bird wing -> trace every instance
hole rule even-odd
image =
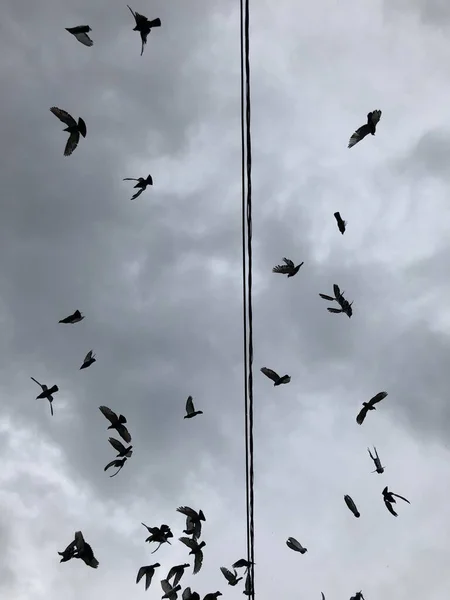
[[[35,379],[36,378],[31,377],[32,380],[40,386],[42,390],[44,390],[44,386]]]
[[[164,595],[170,594],[173,588],[167,580],[161,580],[161,586],[164,592]]]
[[[235,576],[235,575],[232,574],[231,571],[224,567],[220,567],[220,569],[222,573],[227,580],[229,582],[234,580]]]
[[[196,549],[198,545],[196,541],[186,537],[182,537],[178,539],[180,541],[190,548],[191,550],[195,550]]]
[[[75,33],[74,35],[78,41],[85,45],[89,47],[93,45],[93,41],[92,40],[87,34],[88,33],[80,32],[79,33]]]
[[[335,295],[335,298],[337,298],[341,296],[340,288],[337,284],[333,284],[333,291]]]
[[[52,107],[51,106],[50,111],[64,123],[69,126],[76,126],[76,122],[74,118],[67,112],[64,110],[57,107]]]
[[[402,496],[391,492],[392,496],[394,496],[401,499],[410,504],[411,504],[409,500],[408,500],[404,497]]]
[[[392,515],[397,517],[398,515],[393,508],[390,502],[385,499],[384,502],[388,510]]]
[[[93,352],[91,349],[86,355],[84,359],[84,363],[85,363],[91,360]]]
[[[192,595],[191,589],[190,587],[186,587],[182,594],[182,600],[190,600],[190,599]]]
[[[329,301],[335,301],[335,298],[334,298],[330,296],[325,294],[319,293],[319,295],[320,297]]]
[[[303,550],[303,548],[299,542],[294,538],[290,536],[286,542],[287,546],[295,551],[299,551]]]
[[[290,267],[286,265],[276,265],[272,270],[273,273],[285,274],[289,274],[291,271],[291,267]]]
[[[378,125],[377,124],[380,120],[382,113],[382,111],[377,109],[377,110],[372,111],[371,116],[371,121],[374,126]]]
[[[339,212],[335,212],[334,215],[335,219],[337,220],[338,224],[342,222],[342,219]]]
[[[147,19],[149,27],[151,28],[155,27],[159,27],[161,26],[161,22],[160,18],[157,18],[150,21]]]
[[[64,156],[70,156],[76,148],[79,142],[80,134],[78,130],[71,132],[70,134],[66,144],[64,152]]]
[[[289,259],[284,257],[283,260],[286,264],[288,267],[293,268],[295,266],[293,261]]]
[[[118,420],[117,414],[109,408],[105,406],[100,406],[99,409],[106,418],[112,423],[113,423]]]
[[[370,133],[370,127],[368,124],[364,124],[364,125],[358,128],[353,134],[350,139],[348,144],[348,148],[350,148],[357,144],[359,142]]]
[[[383,391],[381,392],[380,392],[370,399],[368,404],[371,406],[372,406],[377,403],[384,399],[388,394],[387,392]]]
[[[322,600],[325,600],[325,594],[324,596],[323,592],[321,592]]]
[[[176,509],[178,513],[179,512],[192,519],[197,520],[199,516],[196,511],[189,507],[187,506],[183,506],[185,507],[179,507]]]
[[[122,453],[124,453],[126,450],[125,446],[118,440],[114,438],[110,437],[108,439],[109,442],[117,452]]]
[[[119,434],[127,443],[131,443],[131,436],[126,426],[122,424],[118,424],[116,428],[116,430]]]
[[[145,188],[143,188],[139,190],[132,196],[131,200],[134,200],[135,199],[143,193],[144,189]]]
[[[136,18],[136,14],[135,13],[131,8],[129,5],[127,5],[134,18]]]
[[[330,307],[327,307],[327,310],[331,313],[342,313],[343,311],[342,309],[338,309]]]
[[[197,552],[196,551],[195,556],[193,574],[197,574],[200,570],[202,566],[203,560],[203,553],[201,550]]]
[[[273,370],[266,367],[264,367],[260,369],[263,374],[264,374],[270,379],[275,382],[277,382],[280,378],[278,374],[274,371]]]
[[[367,414],[368,410],[366,406],[363,406],[363,407],[358,414],[356,418],[356,422],[360,425],[362,424]]]
[[[189,396],[186,402],[186,413],[189,415],[195,412],[192,396]]]
[[[124,178],[123,181],[130,180],[135,181],[139,181],[139,179],[135,178]]]

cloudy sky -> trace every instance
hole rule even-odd
[[[0,228],[1,407],[0,422],[0,596],[12,600],[159,599],[160,582],[172,565],[185,562],[188,550],[177,541],[185,521],[175,510],[180,504],[204,509],[205,566],[197,576],[187,572],[182,582],[203,595],[220,589],[225,599],[242,598],[242,587],[229,588],[218,569],[246,555],[240,222],[239,5],[227,0],[151,0],[131,7],[163,24],[150,34],[144,56],[127,5],[117,0],[5,1],[0,26],[0,174],[2,182]],[[449,372],[450,148],[449,3],[418,0],[320,0],[316,2],[253,0],[252,5],[252,77],[255,399],[255,589],[259,599],[284,598],[345,600],[362,588],[366,599],[441,600],[448,598],[450,549]],[[136,452],[118,477],[110,479],[102,467],[114,457],[99,404],[126,415]],[[86,120],[88,133],[71,157],[64,158],[65,127],[48,110],[54,105]],[[75,530],[82,530],[101,564],[96,571],[77,561],[60,564],[58,554],[71,540]],[[354,304],[353,318],[329,314],[318,293],[329,293],[336,282]],[[384,111],[376,134],[349,151],[348,138],[375,107]],[[170,524],[175,541],[151,556],[142,521],[150,525]],[[360,428],[354,420],[361,403],[383,389],[390,394]],[[399,502],[397,520],[386,511],[380,492],[385,485],[412,500],[410,505]],[[158,561],[162,564],[148,593],[134,583],[138,567]],[[53,419],[30,376],[61,389],[55,397]],[[294,279],[271,273],[284,255],[305,264]],[[152,174],[155,185],[131,203],[132,183],[122,179]],[[276,389],[258,370],[264,365],[292,376],[291,384]],[[64,28],[89,23],[94,47],[81,46]],[[185,400],[190,393],[204,414],[191,421],[183,420]],[[375,444],[387,471],[375,475],[366,447]],[[303,557],[285,547],[286,537],[295,536],[309,550]],[[78,308],[86,319],[73,327],[57,322]],[[92,347],[98,360],[89,370],[78,371],[84,356]],[[356,520],[344,504],[343,495],[351,495],[362,514]],[[349,224],[342,237],[332,215],[338,209]]]

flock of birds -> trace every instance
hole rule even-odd
[[[116,476],[133,453],[132,438],[126,426],[127,420],[122,414],[118,415],[106,406],[100,406],[99,410],[110,423],[107,430],[114,429],[127,445],[115,438],[109,436],[108,441],[117,453],[116,457],[104,467],[104,472],[113,467],[118,469],[111,477]],[[186,529],[182,530],[185,536],[178,539],[189,549],[194,561],[193,574],[199,573],[203,563],[203,549],[206,544],[201,538],[202,524],[206,519],[202,510],[196,511],[186,505],[175,509],[186,517]],[[64,129],[69,135],[64,151],[64,156],[70,156],[78,145],[81,136],[85,138],[87,133],[86,122],[80,117],[77,122],[67,111],[53,106],[50,111],[68,127]],[[91,546],[86,542],[81,531],[76,531],[73,540],[63,551],[58,553],[61,557],[60,562],[67,562],[74,558],[81,559],[86,565],[96,569],[99,565]],[[170,567],[165,579],[161,579],[162,599],[176,600],[181,589],[180,582],[190,563]],[[252,595],[252,583],[249,568],[251,564],[247,559],[240,559],[232,565],[231,570],[225,567],[220,569],[228,584],[234,587],[244,578],[238,575],[237,569],[244,569],[245,580],[243,593],[248,596]],[[161,20],[157,18],[152,20],[134,11],[127,5],[135,20],[134,31],[139,31],[141,38],[141,56],[152,28],[161,26]],[[367,123],[357,129],[350,138],[348,148],[352,147],[369,134],[374,135],[382,113],[378,109],[367,114]],[[346,300],[338,285],[333,284],[334,296],[319,294],[321,298],[338,304],[340,308],[328,307],[329,313],[342,313],[352,317],[352,304]],[[159,544],[152,554],[173,537],[170,527],[166,524],[150,527],[142,523],[150,535],[144,541]],[[145,590],[149,588],[157,568],[161,567],[159,562],[139,567],[136,579],[137,584],[145,575]],[[358,425],[362,424],[368,412],[376,409],[375,405],[386,397],[387,393],[382,391],[365,403],[356,418]],[[275,266],[272,272],[292,277],[296,275],[304,263],[296,265],[291,259],[283,258],[284,264]],[[87,33],[92,30],[88,25],[66,28],[82,44],[91,48],[93,42]],[[54,396],[59,390],[57,384],[50,387],[31,378],[42,390],[36,399],[48,399],[52,416]],[[391,515],[398,516],[393,507],[396,497],[410,503],[407,499],[388,490],[387,485],[382,492],[384,502]],[[290,383],[291,377],[286,374],[281,376],[271,369],[264,367],[260,371],[274,382],[274,386]],[[153,185],[152,176],[123,179],[138,182],[134,187],[137,191],[130,200],[137,198],[149,185]],[[192,395],[186,400],[186,420],[204,413],[200,410],[195,410]],[[74,313],[60,320],[62,324],[77,324],[85,318],[77,309]],[[286,543],[289,548],[302,554],[308,551],[295,538],[289,537]],[[91,349],[86,355],[79,370],[89,368],[97,360]],[[384,470],[376,449],[373,456],[368,447],[368,452],[375,465],[375,473],[382,474]],[[199,594],[187,586],[182,593],[182,600],[200,600]],[[344,495],[345,503],[357,519],[361,516],[350,495]],[[345,233],[347,223],[337,211],[334,215],[341,235]],[[218,591],[204,595],[203,600],[216,600],[222,593]],[[349,600],[365,600],[360,590]]]

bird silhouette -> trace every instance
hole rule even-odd
[[[187,506],[179,507],[175,510],[180,513],[186,516],[186,529],[182,532],[188,535],[192,535],[194,539],[199,539],[201,536],[202,525],[201,524],[202,521],[207,521],[202,510],[199,510],[198,513],[194,510]]]
[[[64,152],[64,156],[70,156],[76,148],[79,142],[80,134],[85,138],[87,133],[86,125],[83,119],[80,117],[77,123],[73,117],[68,113],[66,111],[56,107],[53,107],[49,110],[64,123],[68,126],[63,131],[69,132],[69,137],[66,144]]]
[[[176,586],[179,582],[184,574],[185,569],[191,565],[189,563],[185,563],[183,564],[174,566],[170,569],[168,574],[166,578],[167,581],[170,581],[170,579],[174,578],[173,582],[173,586]]]
[[[148,590],[151,584],[152,579],[154,575],[156,568],[161,566],[160,563],[154,563],[153,565],[143,566],[139,569],[136,580],[137,585],[145,574],[145,590]]]
[[[273,381],[274,381],[274,386],[278,386],[282,384],[286,384],[290,382],[291,381],[291,377],[287,374],[281,377],[274,371],[273,370],[266,367],[264,367],[260,369],[262,373],[266,375],[266,377],[267,377]]]
[[[291,549],[302,554],[306,553],[307,549],[302,546],[295,538],[291,537],[290,536],[286,542],[287,546]]]
[[[83,362],[82,367],[81,365],[80,370],[85,369],[92,365],[96,360],[95,355],[91,349],[86,355]]]
[[[252,564],[255,564],[243,558],[238,560],[232,565],[232,566],[233,569],[244,568],[245,566],[246,572]]]
[[[243,579],[242,577],[238,577],[237,571],[233,568],[234,572],[233,574],[229,569],[228,569],[224,567],[220,567],[220,569],[227,581],[230,586],[236,586],[239,581]]]
[[[59,552],[57,553],[63,557],[59,562],[65,562],[73,558],[80,558],[86,565],[96,569],[98,567],[99,563],[95,557],[91,546],[85,541],[81,531],[77,531],[75,534],[75,538],[73,542],[71,542],[63,552]]]
[[[341,234],[344,234],[346,229],[347,222],[342,219],[339,212],[335,212],[334,215],[335,219],[336,219],[339,230]]]
[[[127,457],[123,457],[122,459],[115,459],[109,463],[104,467],[104,471],[106,472],[109,468],[114,467],[118,469],[113,475],[110,475],[111,478],[117,475],[124,466],[127,460]]]
[[[364,598],[362,594],[362,591],[360,591],[356,593],[354,597],[353,595],[350,599],[351,600],[364,600]]]
[[[190,548],[189,554],[194,556],[194,563],[193,574],[197,574],[200,570],[202,566],[203,560],[203,555],[202,548],[206,546],[206,544],[203,540],[200,544],[194,539],[182,537],[178,539],[184,544]]]
[[[144,51],[144,47],[147,42],[147,38],[152,28],[161,26],[161,19],[157,18],[153,20],[150,20],[146,17],[134,11],[127,5],[130,11],[134,17],[136,24],[133,31],[140,31],[142,45],[141,50],[141,57]]]
[[[272,270],[273,273],[286,274],[289,278],[295,276],[298,272],[301,267],[305,262],[301,262],[299,265],[295,266],[293,261],[286,258],[282,258],[286,265],[279,265],[275,266]]]
[[[398,515],[393,508],[392,504],[396,502],[395,497],[396,497],[410,504],[410,501],[404,497],[389,491],[387,485],[382,492],[383,499],[386,506],[388,510],[393,516],[397,517]]]
[[[151,543],[154,542],[158,543],[157,547],[152,553],[152,554],[156,552],[163,543],[167,543],[171,546],[171,542],[167,539],[174,537],[168,525],[163,524],[159,527],[150,527],[143,523],[141,524],[146,527],[151,536],[146,538],[145,542]]]
[[[378,123],[382,115],[382,111],[377,109],[367,114],[367,123],[357,129],[353,134],[350,139],[348,144],[348,148],[351,148],[369,134],[375,135],[377,123]]]
[[[247,596],[249,596],[253,595],[252,577],[250,572],[247,572],[244,589],[243,594]]]
[[[182,600],[200,600],[200,595],[196,592],[192,592],[190,587],[186,587],[182,594]]]
[[[63,319],[59,320],[59,323],[70,324],[74,324],[79,322],[85,318],[78,309],[73,314]]]
[[[114,438],[110,437],[108,439],[109,442],[117,452],[118,452],[117,457],[126,457],[128,458],[132,456],[132,450],[133,446],[129,445],[131,446],[126,447],[118,440]]]
[[[129,180],[139,182],[133,187],[135,188],[139,188],[138,192],[137,192],[132,196],[131,200],[135,199],[146,189],[148,185],[153,185],[153,181],[151,175],[148,175],[146,179],[142,177],[135,179],[137,178],[124,178],[123,181],[129,181]]]
[[[388,394],[387,392],[383,391],[377,394],[368,401],[370,402],[363,402],[363,407],[358,414],[356,418],[356,422],[360,425],[362,424],[369,410],[376,410],[375,404],[378,403],[385,398]]]
[[[192,418],[200,414],[203,414],[203,411],[195,411],[192,395],[187,398],[186,405],[186,414],[184,417],[185,419],[190,418]]]
[[[77,40],[86,46],[90,47],[93,45],[93,41],[91,39],[87,34],[92,29],[87,25],[83,25],[70,28],[64,28],[69,32],[74,35]]]
[[[353,513],[356,518],[360,518],[360,514],[353,500],[349,495],[345,495],[344,498],[346,504],[350,511]]]
[[[376,468],[375,469],[372,473],[377,473],[381,474],[384,472],[384,468],[381,464],[381,461],[379,457],[375,445],[374,448],[375,456],[373,455],[372,454],[369,448],[367,448],[368,451],[370,456],[374,462]]]
[[[127,423],[126,418],[122,415],[119,416],[109,408],[105,406],[100,406],[99,409],[106,418],[110,421],[111,425],[106,429],[115,429],[118,433],[127,443],[131,443],[131,436],[128,430],[124,424]]]
[[[178,591],[182,590],[180,585],[175,585],[174,583],[173,587],[167,580],[161,580],[161,586],[164,592],[162,599],[176,600],[178,595]]]
[[[44,399],[44,398],[48,400],[50,405],[51,414],[53,417],[53,407],[52,403],[54,399],[53,394],[59,391],[58,385],[54,385],[49,389],[47,385],[39,383],[35,378],[31,377],[32,380],[41,387],[42,391],[35,399]]]
[[[203,600],[217,600],[218,596],[224,595],[219,591],[217,591],[213,593],[209,593],[204,596]]]

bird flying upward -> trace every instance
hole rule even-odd
[[[167,581],[170,581],[170,579],[174,578],[173,583],[174,588],[179,582],[184,574],[185,569],[191,565],[187,563],[183,564],[174,566],[170,569],[168,574],[166,578]]]
[[[133,31],[139,31],[141,36],[142,45],[141,50],[141,56],[142,56],[147,40],[148,35],[153,27],[161,27],[161,19],[157,18],[153,20],[150,20],[146,17],[134,11],[127,5],[130,11],[134,17],[136,24]]]
[[[104,467],[104,471],[106,472],[109,468],[114,467],[118,469],[113,475],[110,475],[111,478],[117,475],[124,466],[125,462],[126,463],[127,459],[128,458],[124,457],[121,459],[115,459],[109,463]]]
[[[32,380],[41,387],[42,391],[35,399],[44,399],[44,398],[48,400],[50,404],[51,415],[53,416],[53,408],[52,403],[54,399],[53,394],[59,391],[58,385],[54,385],[50,388],[44,384],[39,383],[35,378],[31,377]]]
[[[143,566],[139,569],[136,580],[136,585],[141,579],[145,574],[145,590],[149,589],[156,568],[161,566],[160,563],[154,563],[153,565]]]
[[[339,212],[335,212],[334,215],[335,219],[336,219],[339,230],[341,234],[345,234],[344,233],[346,229],[347,222],[342,219],[340,214]]]
[[[362,424],[369,410],[376,410],[375,404],[378,403],[385,398],[388,394],[387,392],[383,391],[377,394],[368,401],[370,402],[363,402],[363,407],[358,414],[356,418],[356,422],[360,425]]]
[[[95,557],[91,546],[85,541],[81,531],[76,531],[74,541],[70,543],[64,551],[58,553],[62,558],[59,562],[66,562],[72,558],[80,558],[86,565],[96,569],[98,567],[99,563]]]
[[[106,418],[110,421],[111,425],[106,429],[115,429],[118,433],[127,443],[131,443],[131,436],[128,430],[124,424],[127,423],[127,419],[122,415],[117,416],[117,414],[109,408],[105,406],[100,406],[99,409]]]
[[[382,111],[378,109],[368,113],[367,118],[367,123],[357,129],[353,134],[350,139],[348,144],[348,148],[351,148],[369,134],[375,135],[376,127],[382,115]]]
[[[141,524],[146,527],[151,536],[146,538],[145,542],[151,543],[154,542],[158,543],[157,547],[152,553],[152,554],[156,552],[163,543],[167,543],[171,546],[171,543],[168,538],[172,538],[173,536],[169,526],[163,523],[160,527],[150,527],[143,523]]]
[[[92,29],[87,25],[83,25],[70,28],[64,28],[69,32],[74,35],[77,40],[86,46],[90,47],[93,45],[93,41],[91,39],[87,34]]]
[[[65,124],[68,126],[63,131],[69,132],[69,137],[66,144],[64,152],[64,156],[70,156],[76,148],[79,142],[80,134],[85,138],[87,133],[86,125],[84,121],[81,117],[78,120],[78,124],[75,120],[69,113],[62,109],[53,106],[50,111]]]
[[[117,457],[126,457],[128,458],[132,456],[132,446],[125,447],[120,441],[114,438],[110,437],[108,439],[109,442],[117,452],[118,452]]]
[[[388,510],[393,516],[397,517],[398,515],[393,508],[392,504],[396,502],[395,497],[396,497],[410,504],[410,501],[404,497],[389,491],[387,485],[382,492],[384,502]]]
[[[220,567],[220,569],[222,573],[226,579],[229,585],[235,587],[242,578],[243,577],[238,577],[237,571],[233,568],[233,572],[232,572],[228,569],[224,567]]]
[[[88,368],[91,365],[95,362],[96,362],[95,353],[94,355],[93,350],[90,350],[86,355],[83,362],[82,367],[81,365],[80,370]]]
[[[176,508],[177,512],[178,512],[186,516],[186,529],[182,532],[188,535],[192,535],[194,539],[198,539],[201,537],[201,533],[202,527],[201,522],[206,520],[205,516],[202,510],[199,510],[197,514],[197,512],[191,508],[186,506]]]
[[[345,495],[344,498],[346,505],[356,518],[360,518],[360,514],[353,500],[349,495]]]
[[[70,324],[74,324],[79,322],[85,318],[78,309],[75,312],[67,317],[60,320],[59,319],[59,323]]]
[[[174,583],[173,587],[167,580],[161,580],[161,586],[164,592],[162,599],[175,600],[177,599],[178,593],[181,589],[181,585],[176,585],[176,587]]]
[[[273,273],[286,274],[288,278],[296,275],[301,267],[305,262],[301,262],[299,265],[295,266],[293,261],[287,258],[282,258],[286,265],[279,265],[275,266],[272,270]]]
[[[190,549],[189,555],[190,554],[194,555],[194,563],[193,574],[197,574],[200,570],[202,566],[203,560],[203,555],[202,548],[207,545],[203,540],[200,544],[194,539],[182,537],[178,539]]]
[[[367,448],[368,451],[371,458],[374,462],[376,468],[375,469],[372,473],[377,473],[381,474],[384,472],[384,468],[381,464],[381,461],[377,453],[376,447],[374,445],[374,449],[375,455],[372,455],[372,454],[369,448]]]
[[[203,414],[203,411],[195,411],[192,395],[187,398],[186,405],[186,414],[184,417],[185,419],[190,418],[192,418],[200,414]]]
[[[274,386],[278,386],[282,384],[285,384],[289,383],[291,379],[289,375],[285,374],[285,375],[281,377],[274,371],[273,370],[266,367],[263,367],[260,369],[263,374],[274,382]]]
[[[123,181],[127,181],[129,180],[139,182],[133,187],[135,188],[139,188],[137,192],[132,196],[131,200],[135,199],[146,189],[148,185],[153,185],[153,181],[151,175],[149,174],[145,180],[143,177],[137,178],[124,178]]]
[[[287,546],[291,549],[302,554],[306,553],[307,549],[302,546],[295,538],[291,537],[289,537],[286,542]]]

